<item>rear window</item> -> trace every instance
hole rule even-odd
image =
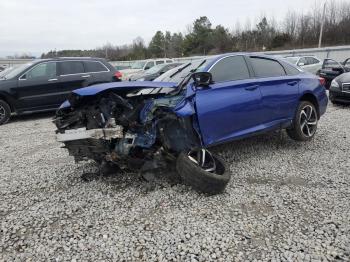
[[[80,61],[67,61],[63,62],[60,62],[61,74],[62,75],[85,73],[84,68],[83,63]]]
[[[296,75],[301,73],[298,69],[291,65],[282,61],[282,64],[285,70],[288,75]]]
[[[86,72],[106,72],[110,71],[101,63],[96,61],[87,61],[86,60],[85,65]]]
[[[282,67],[280,63],[274,60],[266,59],[265,58],[251,57],[251,62],[255,73],[257,77],[275,77],[282,76],[286,75],[286,74],[283,67]]]

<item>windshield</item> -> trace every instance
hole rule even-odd
[[[198,72],[202,70],[213,60],[211,59],[199,59],[187,63],[172,69],[168,71],[154,80],[154,81],[161,82],[172,82],[179,83],[189,74],[194,72]]]
[[[286,60],[293,64],[297,64],[297,63],[299,59],[298,57],[285,57]]]
[[[8,68],[7,68],[4,70],[0,72],[0,78],[4,78],[3,77],[14,69],[14,67],[10,67]]]
[[[34,64],[32,63],[28,63],[26,64],[21,65],[17,67],[16,67],[12,70],[3,76],[3,78],[8,79],[10,79],[16,76],[27,69],[28,68]]]
[[[158,72],[167,65],[161,64],[159,65],[153,66],[153,67],[145,71],[145,74],[153,74]]]
[[[146,61],[137,61],[139,62],[135,62],[132,66],[131,69],[143,69],[143,68],[146,63]]]

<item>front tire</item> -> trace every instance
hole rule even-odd
[[[7,123],[10,118],[11,114],[11,109],[8,103],[7,104],[4,100],[0,100],[0,125]]]
[[[196,150],[192,150],[188,153],[182,153],[178,156],[176,164],[176,168],[182,180],[185,184],[190,186],[194,189],[199,192],[211,194],[217,194],[223,192],[230,179],[230,173],[224,162],[217,156],[211,153],[205,149],[198,149]]]
[[[316,133],[318,121],[318,114],[314,104],[308,101],[301,101],[299,105],[296,113],[293,120],[292,127],[286,130],[289,137],[297,141],[308,141],[312,139]]]

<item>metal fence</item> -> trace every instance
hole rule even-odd
[[[322,60],[326,58],[331,58],[337,61],[344,61],[345,59],[350,57],[350,45],[345,46],[337,46],[333,47],[315,48],[299,49],[287,50],[277,51],[257,52],[262,54],[278,56],[287,56],[308,55],[312,55],[317,57]],[[205,57],[203,56],[193,56],[195,57],[190,57],[174,58],[173,60],[177,62],[188,62],[197,59]],[[112,64],[116,66],[119,65],[130,66],[136,61],[112,61]]]
[[[299,49],[289,50],[275,51],[259,52],[268,55],[285,56],[310,55],[316,56],[322,60],[326,58],[331,58],[337,61],[344,61],[345,59],[350,57],[350,45],[345,46],[341,46],[318,48]],[[0,59],[0,66],[12,66],[27,63],[33,60],[31,59]],[[111,64],[115,66],[131,66],[135,62],[141,60],[136,60],[134,61],[111,61]],[[174,58],[173,60],[177,62],[187,62],[201,58],[205,56],[194,56],[192,57],[188,57]]]

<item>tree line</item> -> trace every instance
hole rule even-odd
[[[244,26],[237,22],[234,27],[230,29],[221,25],[213,26],[208,17],[202,16],[195,20],[192,24],[188,26],[185,33],[176,33],[157,31],[148,44],[140,37],[135,38],[133,43],[128,45],[116,46],[109,43],[103,46],[90,50],[62,50],[58,51],[54,50],[42,54],[41,58],[48,58],[62,56],[89,56],[106,58],[110,60],[134,60],[150,58],[168,57],[168,58],[199,55],[210,55],[227,52],[246,51],[261,51],[317,47],[322,21],[324,21],[322,46],[345,45],[350,43],[350,3],[332,1],[327,3],[324,15],[323,14],[323,7],[316,3],[312,10],[306,13],[299,13],[295,11],[289,11],[283,20],[278,23],[273,17],[262,17],[253,27],[248,19]]]

